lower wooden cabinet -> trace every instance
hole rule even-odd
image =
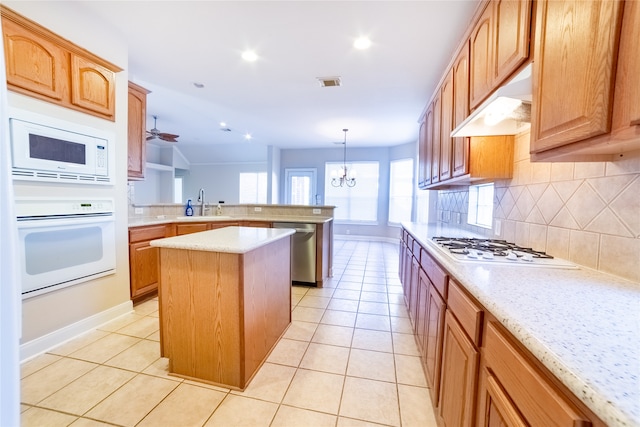
[[[444,332],[444,322],[446,307],[445,301],[432,283],[429,283],[427,304],[423,358],[425,367],[426,378],[432,394],[432,399],[434,403],[434,408],[438,403],[442,355],[442,351]]]
[[[150,226],[133,228],[129,230],[129,257],[130,279],[130,296],[132,300],[139,300],[157,291],[158,287],[159,269],[159,253],[158,248],[149,246],[149,241],[157,239],[167,237],[167,225]]]
[[[439,427],[465,427],[472,426],[495,427],[518,427],[522,426],[541,427],[602,427],[607,426],[511,335],[450,273],[442,268],[420,242],[403,229],[400,245],[400,275],[407,308],[416,307],[411,317]],[[416,251],[420,253],[416,279],[412,278],[416,268],[413,255]]]
[[[444,332],[444,337],[439,398],[438,415],[445,427],[471,427],[474,422],[475,396],[477,377],[477,370],[479,362],[480,354],[453,315],[448,308],[445,315]]]
[[[484,393],[485,405],[484,410],[479,421],[479,425],[489,427],[526,427],[527,424],[509,398],[504,390],[497,381],[493,375],[487,375],[484,390],[480,391]]]
[[[484,334],[483,366],[480,377],[478,399],[478,425],[487,427],[496,425],[515,426],[525,425],[530,426],[563,427],[592,426],[590,420],[565,398],[561,392],[529,361],[527,356],[521,352],[496,322],[488,322]]]

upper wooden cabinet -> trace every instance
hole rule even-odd
[[[530,0],[491,0],[487,5],[472,31],[469,39],[471,55],[470,66],[470,81],[469,100],[471,109],[475,108],[492,92],[508,79],[529,57],[531,14],[532,4]]]
[[[453,129],[454,97],[454,87],[453,70],[450,70],[441,87],[441,105],[440,128],[440,135],[439,140],[440,144],[439,173],[439,181],[444,181],[452,178],[452,168],[451,162],[453,147],[453,140],[450,135]]]
[[[2,21],[8,89],[20,93],[113,121],[115,121],[115,74],[123,69],[102,59],[7,8],[0,5]]]
[[[622,153],[640,149],[640,60],[637,51],[637,43],[640,36],[640,5],[635,1],[610,1],[586,2],[577,0],[568,1],[538,2],[536,17],[536,44],[533,77],[534,84],[531,137],[531,160],[568,161],[584,161],[611,160]]]
[[[433,136],[433,107],[431,104],[420,121],[419,136],[418,144],[419,148],[418,179],[418,184],[419,188],[426,188],[431,182],[431,151]]]
[[[143,179],[145,175],[146,153],[146,102],[148,91],[140,86],[129,81],[128,90],[128,178],[133,179]]]
[[[453,86],[454,90],[453,99],[453,128],[455,128],[466,119],[469,114],[469,45],[467,42],[460,51],[453,65]],[[451,161],[452,175],[454,177],[467,174],[469,170],[469,138],[461,137],[456,137],[452,139],[452,157]]]

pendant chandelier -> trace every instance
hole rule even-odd
[[[337,187],[342,187],[346,185],[348,187],[354,187],[356,184],[356,174],[354,170],[347,168],[346,159],[346,136],[349,129],[343,129],[344,135],[344,142],[341,143],[344,147],[343,165],[336,170],[332,170],[331,175],[331,182],[332,186]]]

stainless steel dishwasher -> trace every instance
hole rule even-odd
[[[316,224],[300,223],[273,222],[273,228],[286,228],[295,229],[295,233],[292,237],[291,254],[291,268],[292,282],[299,282],[302,284],[316,284]]]

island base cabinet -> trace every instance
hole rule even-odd
[[[560,392],[545,379],[499,328],[494,322],[488,322],[484,338],[483,367],[479,387],[479,426],[491,426],[496,417],[509,421],[502,425],[515,426],[519,425],[553,427],[587,427],[592,425],[589,419],[581,414],[573,405],[566,401]]]
[[[262,364],[271,350],[290,323],[290,239],[282,239],[243,254],[228,253],[166,248],[160,248],[161,271],[159,300],[160,304],[161,344],[163,355],[169,358],[169,372],[173,375],[239,390],[243,390]]]

